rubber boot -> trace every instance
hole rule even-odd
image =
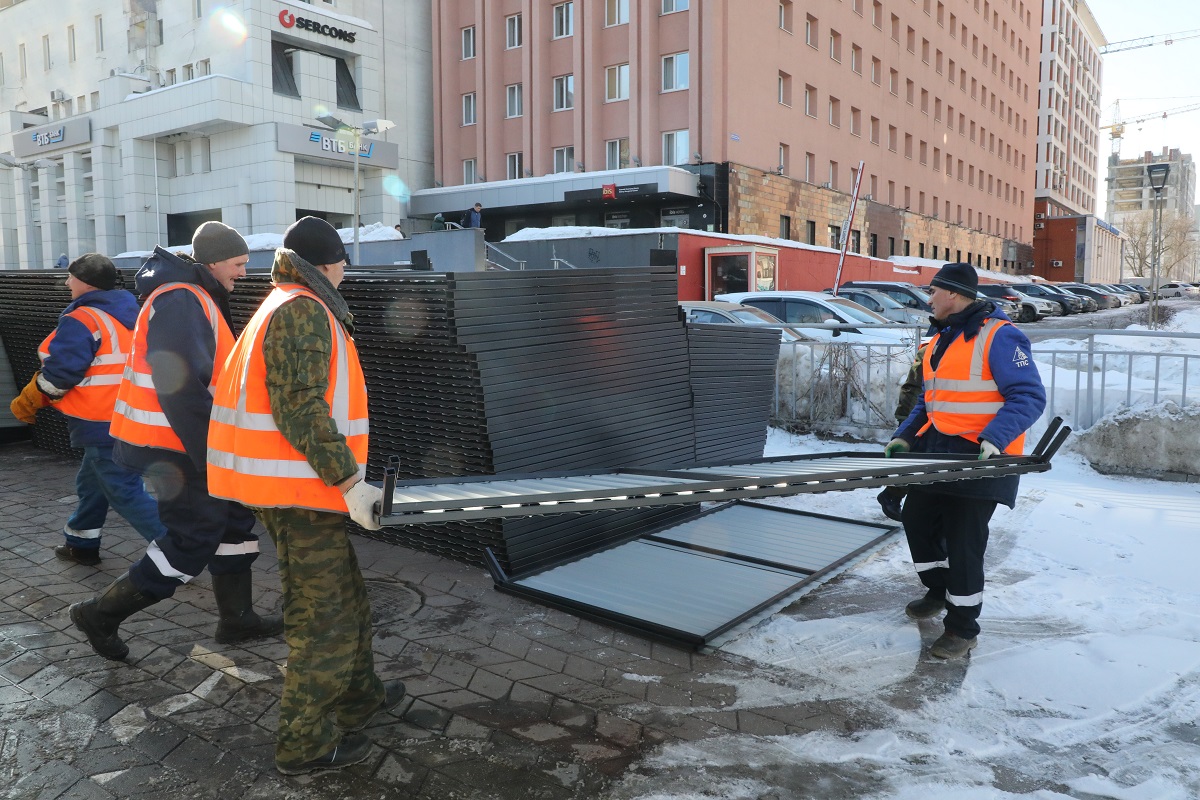
[[[219,643],[230,644],[283,634],[283,621],[281,616],[260,616],[254,611],[252,601],[252,572],[248,571],[231,574],[212,575],[212,586],[219,613],[219,619],[214,639]]]
[[[118,627],[127,617],[156,603],[158,599],[145,594],[138,590],[127,573],[116,580],[97,597],[71,606],[69,612],[74,625],[87,636],[90,645],[99,655],[112,660],[124,660],[130,649],[118,635]]]

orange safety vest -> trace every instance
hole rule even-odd
[[[917,435],[925,433],[931,425],[943,434],[960,436],[978,442],[982,432],[1004,405],[1004,399],[991,374],[988,357],[994,336],[1001,326],[1011,324],[1006,320],[988,318],[971,343],[960,336],[949,345],[943,354],[936,370],[930,364],[940,332],[924,350],[923,363],[925,409],[928,419]],[[1023,455],[1025,435],[1021,434],[1003,450],[1007,455]]]
[[[297,284],[280,284],[263,303],[240,336],[216,389],[208,438],[208,490],[213,496],[232,500],[251,507],[297,507],[347,514],[347,506],[340,490],[323,482],[303,455],[280,432],[272,416],[267,388],[263,343],[272,315],[284,304],[302,296],[318,301],[327,315],[332,336],[332,348],[325,399],[332,417],[355,457],[360,478],[365,476],[369,425],[366,387],[355,344],[329,309],[309,289]]]
[[[226,359],[234,344],[233,334],[215,302],[204,289],[194,284],[175,282],[161,285],[150,294],[139,313],[133,335],[132,351],[126,364],[118,391],[110,430],[113,437],[133,445],[166,449],[183,453],[185,449],[179,437],[172,429],[162,409],[147,356],[147,333],[155,313],[153,303],[161,295],[167,292],[181,290],[190,291],[200,303],[212,328],[215,345],[215,359],[208,389],[212,392]]]
[[[72,417],[95,422],[107,422],[111,420],[119,386],[133,335],[131,331],[108,313],[92,307],[80,306],[65,315],[82,323],[99,343],[93,359],[80,382],[66,393],[55,405],[58,410]],[[38,357],[43,364],[48,357],[50,345],[57,334],[57,328],[39,344]]]

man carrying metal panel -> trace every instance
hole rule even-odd
[[[972,264],[952,263],[942,268],[932,282],[931,301],[937,334],[925,349],[923,360],[924,389],[919,401],[884,450],[888,457],[905,452],[977,454],[977,459],[1023,454],[1024,434],[1046,407],[1045,390],[1031,355],[1030,341],[992,302],[977,299],[978,276]],[[991,518],[997,504],[1015,505],[1019,476],[1007,476],[911,487],[901,515],[916,570],[928,593],[907,605],[905,614],[914,619],[933,618],[945,608],[944,633],[931,645],[931,655],[941,658],[962,657],[976,646],[984,585],[984,560]]]

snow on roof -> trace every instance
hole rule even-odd
[[[377,222],[360,227],[359,243],[398,240],[405,238],[395,228],[384,223]],[[247,234],[243,236],[250,251],[272,251],[283,246],[283,234],[279,233]],[[353,244],[354,228],[340,228],[338,232],[344,244]],[[118,257],[149,257],[153,251],[129,251],[118,254]],[[172,252],[180,252],[191,255],[192,249],[190,244],[166,247]]]

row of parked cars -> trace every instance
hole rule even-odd
[[[913,336],[911,327],[904,332],[887,330],[887,323],[927,326],[932,310],[926,288],[903,282],[855,281],[844,283],[835,297],[832,291],[763,291],[718,295],[715,301],[680,301],[689,321],[706,323],[793,324],[798,327],[783,332],[784,341],[811,340],[867,341],[877,343],[904,342]],[[1015,322],[1036,322],[1046,317],[1083,313],[1149,301],[1151,292],[1136,284],[1065,283],[980,284],[979,297],[996,303]],[[1160,297],[1200,297],[1200,287],[1192,284],[1170,283],[1160,286]],[[831,324],[847,325],[840,330],[812,329],[804,326]]]

